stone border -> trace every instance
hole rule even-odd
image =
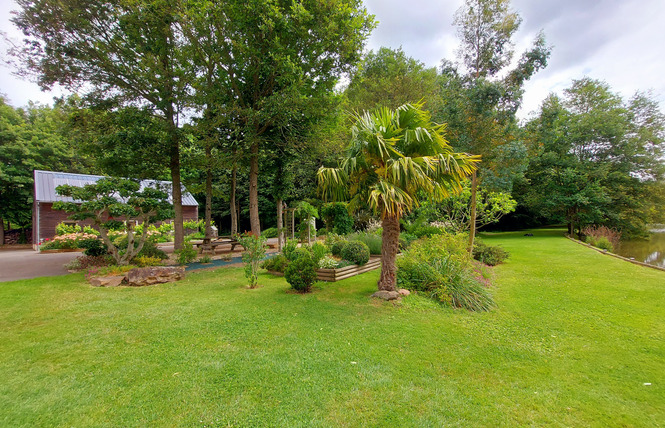
[[[662,271],[665,271],[665,267],[656,266],[624,257],[610,252],[609,251],[597,248],[589,244],[573,238],[566,234],[565,237],[574,242],[587,247],[596,251],[602,254],[614,257],[637,265],[654,269]]]

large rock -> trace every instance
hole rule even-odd
[[[148,267],[132,269],[125,276],[127,282],[129,286],[144,286],[176,281],[183,279],[185,275],[185,268],[181,266],[168,266],[164,267]]]
[[[379,298],[385,300],[396,300],[400,298],[401,296],[399,292],[395,291],[380,290],[380,291],[375,292],[371,297]]]
[[[398,292],[400,295],[405,296],[409,296],[411,294],[409,290],[405,289],[399,289]]]
[[[121,284],[125,277],[123,276],[109,276],[107,277],[95,277],[91,278],[89,282],[92,286],[99,287],[113,287],[121,285]]]

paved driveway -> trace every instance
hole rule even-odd
[[[0,282],[40,277],[45,276],[64,275],[69,273],[63,266],[71,260],[82,254],[78,252],[41,254],[39,252],[29,249],[24,250],[4,250],[0,251]]]

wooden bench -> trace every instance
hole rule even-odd
[[[216,254],[216,247],[223,245],[231,245],[231,251],[235,251],[234,250],[236,246],[242,246],[241,243],[231,236],[221,236],[217,238],[208,242],[205,238],[202,242],[195,244],[202,254],[205,251],[212,251],[213,254]]]

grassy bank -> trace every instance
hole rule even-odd
[[[499,309],[489,313],[473,313],[443,308],[419,296],[410,296],[399,306],[367,299],[375,287],[378,271],[332,284],[323,284],[310,295],[290,294],[284,279],[261,275],[262,289],[246,290],[240,268],[193,273],[180,283],[137,289],[95,289],[86,285],[81,274],[0,284],[0,426],[462,426],[477,425],[658,426],[665,418],[665,274],[610,258],[567,240],[557,231],[534,231],[535,237],[524,237],[522,233],[486,235],[487,243],[500,244],[512,253],[508,262],[496,268],[494,295]]]

